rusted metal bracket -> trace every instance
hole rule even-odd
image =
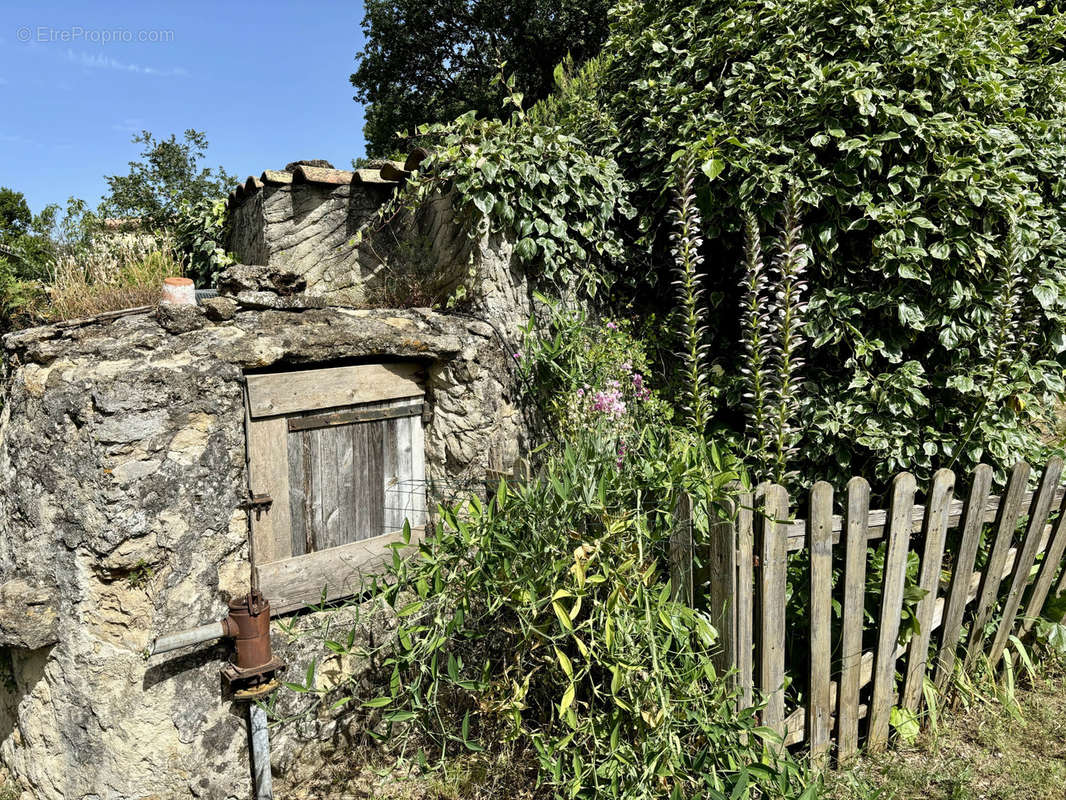
[[[247,512],[250,511],[254,512],[257,521],[260,519],[262,514],[270,509],[273,501],[271,496],[266,494],[250,494],[249,497],[240,503],[239,507]]]

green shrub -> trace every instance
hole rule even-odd
[[[1066,74],[1061,52],[1066,20],[1052,5],[898,0],[877,5],[791,0],[627,2],[617,6],[605,55],[609,67],[599,90],[620,137],[613,152],[630,181],[648,242],[662,241],[673,165],[681,152],[695,152],[704,172],[698,195],[712,255],[711,296],[718,299],[713,354],[731,371],[735,358],[739,236],[746,204],[756,209],[765,224],[774,218],[790,185],[796,187],[811,254],[806,378],[801,449],[810,478],[861,472],[878,479],[904,467],[926,475],[936,464],[966,468],[982,457],[1003,465],[1020,456],[1039,457],[1033,422],[1052,395],[1062,391],[1064,280],[1063,192],[1066,167]]]
[[[544,288],[565,291],[577,290],[591,296],[612,283],[625,250],[616,223],[632,214],[625,197],[626,185],[612,160],[588,153],[582,142],[551,123],[528,120],[523,112],[517,110],[508,121],[477,119],[472,111],[449,124],[423,126],[417,133],[433,151],[394,201],[383,209],[382,218],[389,219],[402,209],[412,209],[438,194],[451,193],[461,227],[474,240],[489,232],[503,232],[515,241],[515,255],[540,277]],[[510,102],[520,106],[521,96],[511,95]]]
[[[804,771],[778,748],[773,733],[757,726],[754,708],[738,712],[736,698],[710,664],[717,636],[707,614],[672,600],[665,558],[675,493],[687,477],[670,469],[669,444],[646,430],[639,441],[628,442],[638,467],[619,468],[613,417],[603,412],[593,430],[578,434],[546,461],[542,474],[523,486],[503,484],[486,504],[474,498],[463,507],[441,509],[442,521],[417,557],[395,560],[378,594],[398,616],[397,633],[380,656],[387,690],[375,697],[351,685],[361,706],[380,715],[376,735],[405,742],[423,764],[446,764],[467,751],[493,750],[511,740],[531,762],[542,791],[568,798],[796,797],[803,791]],[[735,475],[727,465],[713,476],[697,476],[715,497]],[[359,648],[341,637],[326,644],[342,656]]]
[[[185,203],[168,227],[173,229],[177,244],[186,262],[186,274],[199,288],[212,288],[220,272],[235,262],[234,258],[226,252],[223,244],[226,238],[227,218],[226,198],[215,200],[202,199],[194,203]]]

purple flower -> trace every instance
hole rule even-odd
[[[614,418],[622,417],[626,410],[626,404],[622,399],[620,391],[615,389],[606,392],[602,391],[597,391],[593,397],[593,403],[592,407],[594,411],[600,412]]]
[[[579,398],[583,398],[585,393],[584,389],[580,388],[577,391],[577,397]]]
[[[606,328],[609,330],[617,330],[618,328],[617,324],[615,322],[611,321],[606,324]]]
[[[513,353],[513,358],[516,360],[520,360],[522,357],[522,353],[520,352],[517,352]]]

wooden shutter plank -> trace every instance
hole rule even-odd
[[[289,484],[291,537],[291,556],[299,556],[308,552],[309,533],[312,529],[309,514],[311,507],[310,482],[313,470],[309,469],[310,453],[309,432],[288,434],[289,452]]]
[[[421,417],[413,416],[402,421],[401,430],[406,428],[411,454],[411,463],[409,476],[410,516],[410,525],[415,526],[423,526],[427,519],[425,459],[425,451],[424,434]]]
[[[324,596],[326,601],[334,601],[359,593],[392,559],[393,550],[389,545],[402,542],[402,533],[396,532],[318,552],[260,565],[258,571],[260,585],[265,595],[270,599],[272,617],[320,603]],[[412,554],[424,535],[422,528],[414,528],[411,537],[411,546],[402,550],[402,554]]]
[[[289,462],[286,422],[283,418],[248,421],[246,432],[249,462],[249,486],[254,494],[266,494],[272,498],[271,507],[257,516],[251,511],[252,533],[257,563],[264,563],[289,557],[292,553],[290,542]]]
[[[400,530],[403,524],[402,501],[399,489],[398,460],[398,426],[399,420],[395,419],[384,420],[383,443],[383,483],[384,505],[384,524],[386,532]]]
[[[336,468],[337,458],[337,440],[336,431],[327,429],[311,430],[314,459],[314,550],[318,551],[343,544],[337,529],[340,516],[339,479]]]
[[[356,540],[369,538],[390,532],[385,529],[384,516],[384,448],[385,424],[381,422],[365,423],[361,426],[366,428],[367,446],[365,470],[361,478],[365,487],[368,500],[365,528],[357,533]]]
[[[255,418],[419,396],[424,393],[417,380],[421,370],[419,364],[409,363],[374,364],[247,376],[250,414]]]

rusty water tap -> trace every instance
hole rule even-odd
[[[230,683],[237,697],[255,697],[266,693],[277,687],[276,673],[285,667],[284,663],[272,655],[270,633],[270,604],[256,588],[244,596],[229,601],[229,614],[222,622],[226,636],[235,640],[236,658],[225,666],[222,671],[223,677]]]
[[[236,645],[235,658],[225,665],[221,673],[233,690],[235,699],[253,699],[268,693],[278,686],[277,674],[286,667],[283,661],[273,656],[270,637],[270,604],[256,588],[247,594],[229,601],[229,615],[220,621],[157,638],[148,651],[148,655],[162,653],[222,638],[233,638]]]

